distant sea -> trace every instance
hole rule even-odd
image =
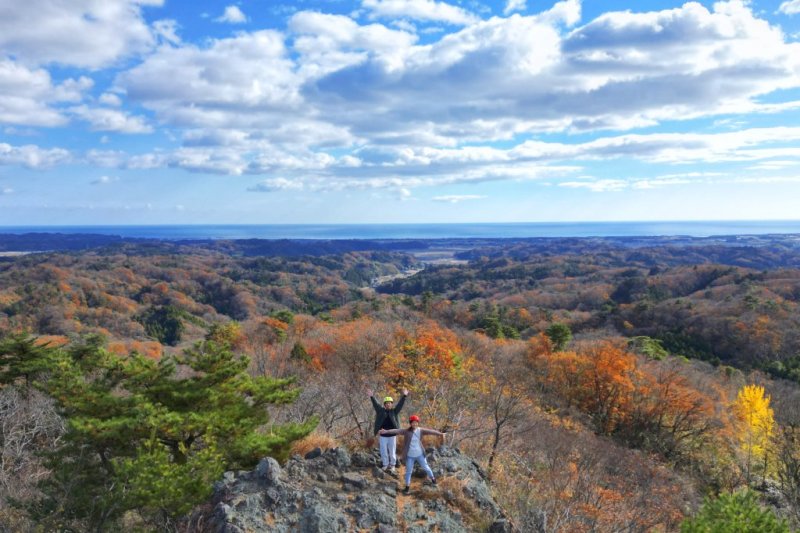
[[[800,220],[788,221],[698,221],[638,222],[479,223],[427,224],[317,224],[215,225],[67,226],[0,226],[0,233],[22,234],[27,233],[99,234],[133,238],[151,238],[167,240],[202,239],[417,239],[464,238],[591,237],[689,236],[700,237],[735,235],[800,234]]]

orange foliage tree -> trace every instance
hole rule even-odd
[[[544,367],[544,378],[552,391],[564,397],[569,405],[574,405],[590,415],[595,422],[598,431],[604,434],[610,434],[629,417],[636,379],[638,375],[635,356],[623,350],[616,344],[609,342],[594,342],[585,345],[577,352],[557,352],[537,358],[538,363]]]
[[[424,424],[451,431],[458,427],[471,406],[475,395],[486,382],[483,378],[485,369],[476,359],[465,355],[456,335],[450,330],[433,321],[424,321],[412,332],[398,332],[397,343],[392,351],[387,354],[379,370],[395,388],[407,387],[412,393],[415,407],[424,418]]]

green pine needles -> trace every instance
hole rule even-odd
[[[210,496],[213,483],[227,470],[252,468],[265,455],[284,460],[292,442],[310,433],[317,423],[314,419],[302,424],[271,425],[267,406],[291,403],[300,393],[293,380],[251,376],[247,373],[248,359],[234,355],[227,345],[209,341],[195,345],[179,357],[164,357],[158,362],[135,353],[121,357],[104,350],[102,338],[92,337],[66,348],[39,347],[32,339],[16,336],[0,342],[0,378],[5,384],[29,382],[52,397],[67,422],[67,431],[56,449],[47,452],[47,462],[52,474],[40,487],[45,496],[31,507],[31,516],[48,530],[106,530],[133,509],[142,517],[177,518]]]
[[[734,493],[725,493],[714,499],[707,499],[697,514],[693,517],[684,521],[681,525],[681,533],[790,533],[787,522],[778,518],[771,509],[763,509],[759,504],[757,496],[754,492],[748,490]]]

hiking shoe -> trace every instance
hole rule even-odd
[[[407,495],[408,494],[410,493],[410,487],[408,484],[402,491],[402,493]]]
[[[431,485],[433,486],[437,486],[437,481],[434,477],[432,480],[431,478]]]
[[[390,475],[395,477],[397,476],[397,472],[395,468],[393,467],[390,468],[386,470]]]

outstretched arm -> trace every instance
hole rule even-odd
[[[367,393],[371,401],[373,407],[376,412],[376,413],[380,413],[382,407],[377,401],[374,397],[374,393],[371,389],[367,389]]]
[[[428,428],[420,428],[421,430],[421,434],[424,435],[429,435],[444,436],[446,432],[441,432],[437,430]]]
[[[395,408],[395,413],[399,414],[403,407],[407,396],[409,392],[407,388],[402,391],[403,395],[397,404]]]
[[[378,431],[381,436],[390,436],[397,435],[401,434],[404,430],[403,429],[399,429],[389,430],[382,429]]]

